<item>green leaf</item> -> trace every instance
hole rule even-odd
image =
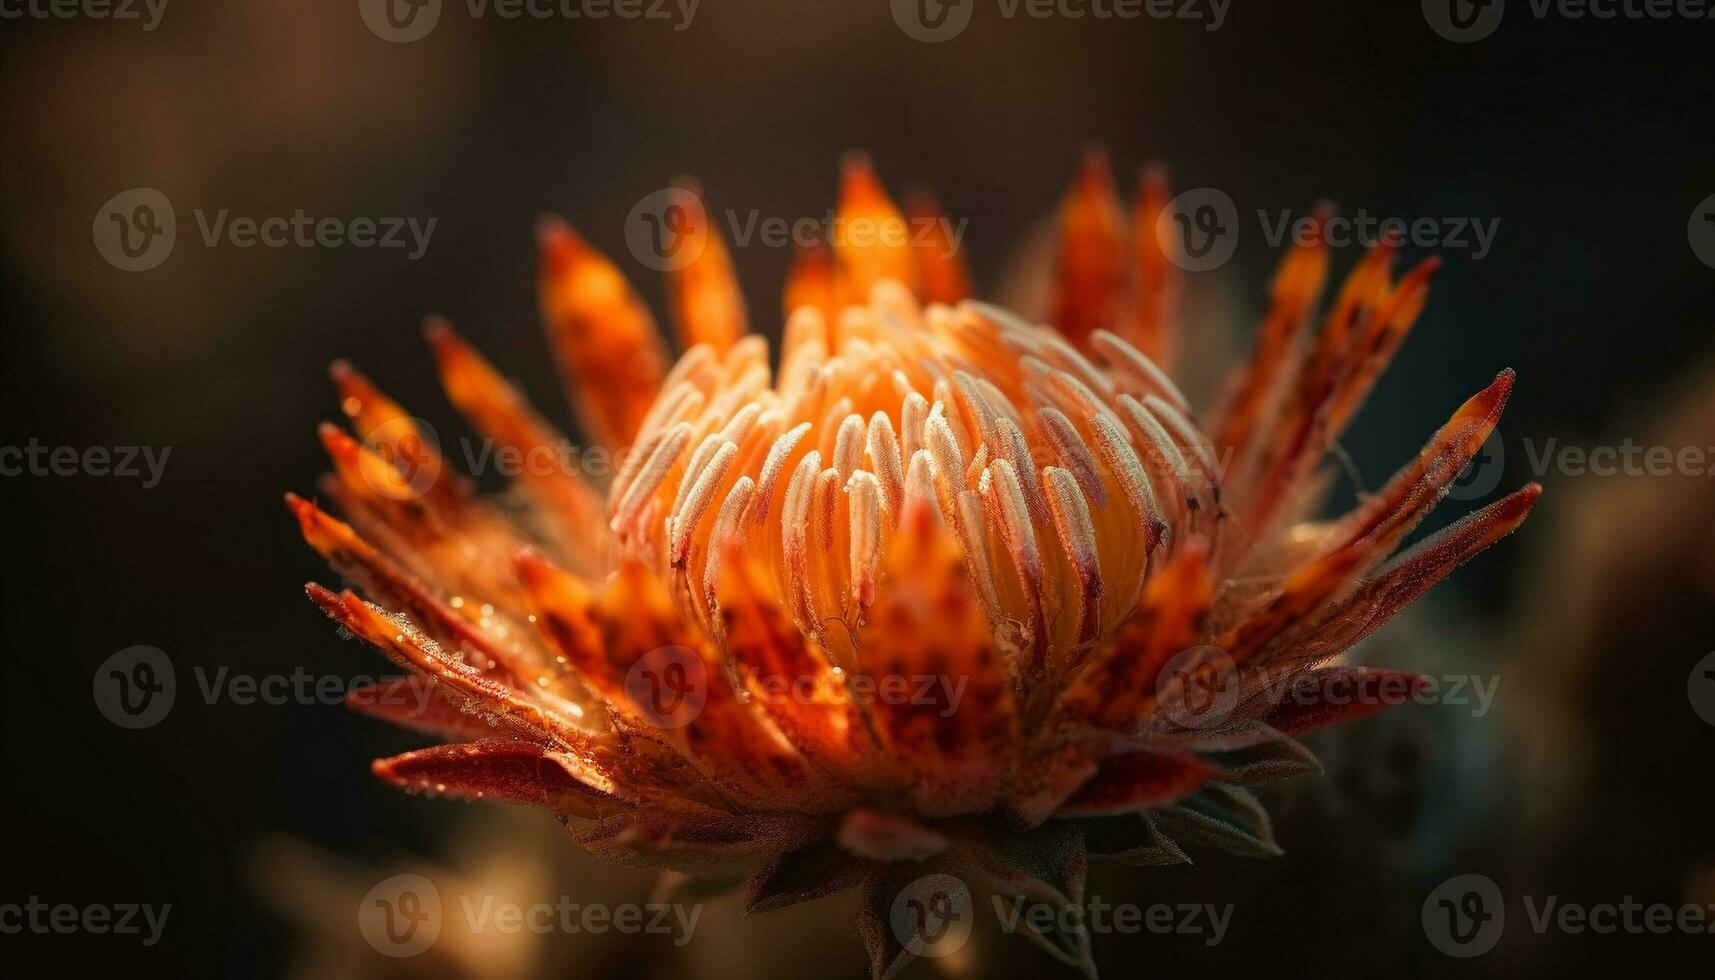
[[[1069,821],[1051,821],[1037,828],[1024,830],[1003,826],[992,827],[980,846],[967,850],[974,875],[994,889],[1007,895],[1018,895],[1046,902],[1082,902],[1087,863],[1083,834]]]
[[[1107,817],[1078,819],[1071,821],[1080,828],[1090,861],[1133,867],[1156,867],[1192,863],[1190,858],[1175,842],[1160,831],[1152,814],[1146,813]]]
[[[1248,790],[1225,784],[1210,784],[1203,791],[1156,815],[1160,830],[1176,839],[1196,842],[1243,857],[1277,857],[1284,853],[1274,838],[1271,821],[1261,803]]]
[[[1012,908],[1000,911],[1002,931],[1017,932],[1061,962],[1077,969],[1091,980],[1096,980],[1097,969],[1092,957],[1091,944],[1082,906],[1075,903],[1050,903],[1015,895]]]
[[[1307,748],[1289,736],[1271,729],[1272,737],[1255,745],[1230,751],[1211,753],[1206,758],[1224,770],[1222,780],[1237,785],[1253,785],[1322,770],[1321,764]]]
[[[857,858],[835,843],[830,841],[782,854],[766,868],[750,877],[744,901],[745,913],[761,914],[829,896],[855,886],[861,882],[870,863]]]
[[[864,880],[857,919],[858,931],[869,955],[873,980],[890,980],[919,955],[942,956],[957,951],[969,938],[977,913],[967,882],[943,871],[937,863],[897,862],[871,865]]]

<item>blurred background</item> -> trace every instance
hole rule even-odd
[[[1709,954],[1715,936],[1538,935],[1517,915],[1495,952],[1469,961],[1437,953],[1419,920],[1425,895],[1452,874],[1484,873],[1509,892],[1595,902],[1715,903],[1714,727],[1688,705],[1688,674],[1715,646],[1715,486],[1706,473],[1603,477],[1534,469],[1527,445],[1715,447],[1714,255],[1700,261],[1692,233],[1715,192],[1710,20],[1538,18],[1516,0],[1492,37],[1455,44],[1416,3],[1234,2],[1219,24],[1207,0],[1176,2],[1203,19],[1009,18],[980,0],[959,36],[928,44],[907,33],[887,1],[708,0],[657,19],[508,19],[449,0],[426,36],[400,44],[368,26],[358,0],[174,0],[137,20],[32,15],[49,7],[5,0],[0,84],[4,446],[145,446],[170,453],[159,478],[0,476],[11,542],[4,568],[0,902],[172,904],[157,945],[118,935],[0,934],[12,975],[94,964],[136,975],[863,976],[847,896],[757,921],[714,899],[690,944],[610,936],[450,937],[416,960],[388,960],[363,942],[350,912],[367,889],[395,872],[425,873],[452,893],[646,902],[655,876],[601,866],[563,845],[547,815],[407,797],[372,779],[367,760],[423,742],[331,704],[204,704],[199,675],[374,675],[384,663],[336,635],[300,592],[305,580],[336,581],[299,538],[279,494],[310,491],[325,466],[314,425],[338,416],[325,367],[347,356],[410,409],[456,432],[418,328],[425,313],[445,314],[562,425],[570,424],[535,317],[533,220],[564,214],[662,310],[662,281],[626,251],[625,219],[640,199],[683,173],[699,177],[711,207],[786,219],[826,213],[844,151],[864,148],[891,189],[928,185],[957,221],[982,292],[1007,296],[1087,145],[1105,146],[1126,190],[1147,161],[1168,163],[1177,189],[1219,187],[1246,218],[1233,261],[1190,278],[1184,374],[1205,397],[1250,336],[1279,253],[1252,217],[1336,202],[1344,213],[1498,221],[1491,249],[1449,248],[1427,312],[1343,445],[1368,487],[1383,481],[1458,403],[1507,365],[1519,372],[1492,491],[1448,503],[1443,520],[1534,478],[1548,490],[1526,531],[1473,562],[1372,644],[1376,659],[1409,669],[1490,674],[1502,682],[1492,714],[1413,706],[1318,743],[1330,772],[1271,792],[1286,858],[1098,875],[1091,889],[1114,900],[1235,903],[1232,927],[1217,947],[1185,935],[1096,937],[1096,959],[1112,977],[1140,969],[1541,976]],[[435,220],[425,249],[206,245],[197,224],[228,215]],[[131,732],[108,722],[90,693],[98,664],[137,644],[163,649],[177,669],[178,702],[160,724]],[[133,187],[158,190],[176,209],[176,246],[158,268],[125,272],[98,250],[105,203]],[[998,936],[912,975],[1006,976],[1055,966],[1017,937]],[[734,248],[755,325],[775,337],[790,248]],[[1337,250],[1337,274],[1362,253]]]

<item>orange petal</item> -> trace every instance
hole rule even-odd
[[[665,348],[649,313],[615,265],[595,251],[565,223],[551,218],[540,225],[540,304],[547,332],[569,391],[575,392],[575,406],[589,439],[612,450],[629,447],[658,391],[667,368]]]
[[[916,268],[907,222],[878,180],[867,158],[854,152],[843,162],[834,247],[841,304],[866,303],[873,285],[888,280],[899,282],[911,291],[917,289]]]
[[[1170,192],[1165,167],[1151,166],[1142,174],[1132,225],[1138,277],[1136,314],[1131,331],[1122,334],[1147,357],[1164,366],[1172,366],[1178,347],[1178,303],[1181,286],[1178,266],[1169,259],[1156,232],[1157,226],[1169,200]]]
[[[783,318],[789,322],[798,310],[806,307],[816,309],[822,316],[822,322],[832,322],[837,312],[832,251],[823,246],[813,245],[796,249],[783,292],[782,305]],[[783,348],[782,364],[790,363],[790,348]]]
[[[973,289],[961,238],[933,196],[925,190],[919,190],[907,196],[907,209],[913,252],[916,261],[919,285],[919,297],[924,304],[937,302],[952,305],[970,297]]]
[[[1098,329],[1113,330],[1120,326],[1120,310],[1127,280],[1124,220],[1105,153],[1093,150],[1086,155],[1082,168],[1060,207],[1058,273],[1050,321],[1080,350],[1085,349],[1090,333]]]
[[[721,355],[749,331],[745,304],[725,241],[714,221],[710,218],[698,188],[690,181],[675,185],[682,193],[676,197],[686,209],[686,225],[680,232],[692,258],[688,265],[670,267],[668,279],[671,306],[681,350],[705,343]]]
[[[583,457],[571,457],[572,445],[534,412],[525,398],[501,377],[499,373],[442,320],[432,319],[425,326],[425,335],[432,346],[445,390],[453,404],[501,449],[514,451],[521,462],[515,478],[544,513],[563,556],[581,570],[593,571],[603,567],[609,539],[606,529],[606,506],[600,495],[576,470]]]

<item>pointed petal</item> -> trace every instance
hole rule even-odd
[[[873,867],[832,842],[821,842],[807,847],[782,853],[764,869],[749,878],[743,903],[745,913],[758,914],[774,911],[833,895],[859,885]]]
[[[909,505],[888,554],[888,569],[858,640],[866,657],[852,683],[866,682],[874,696],[864,698],[879,741],[916,776],[909,795],[918,812],[931,816],[981,811],[995,801],[1016,756],[1019,724],[1008,663],[967,575],[964,557],[949,531],[936,522],[928,507]]]
[[[666,374],[666,351],[648,311],[617,268],[564,223],[551,218],[540,225],[540,304],[546,329],[568,390],[575,394],[574,403],[587,438],[612,450],[630,446]]]
[[[1203,844],[1243,857],[1275,857],[1283,854],[1274,838],[1271,822],[1265,810],[1251,793],[1237,787],[1215,784],[1170,809],[1160,811],[1154,815],[1162,831],[1175,839]]]
[[[953,843],[945,835],[900,815],[869,809],[856,809],[847,814],[839,830],[838,843],[857,856],[882,861],[922,861],[946,851]]]
[[[493,367],[441,320],[431,319],[425,326],[449,399],[479,430],[501,447],[516,452],[524,462],[516,478],[550,522],[561,553],[578,567],[593,570],[603,568],[610,540],[605,527],[605,502],[576,469],[577,460],[566,456],[571,443],[541,418],[518,391],[506,382]]]
[[[1182,285],[1178,266],[1170,261],[1156,230],[1171,193],[1165,168],[1151,165],[1142,175],[1132,223],[1138,278],[1136,312],[1130,331],[1124,334],[1144,356],[1157,363],[1172,366],[1178,347],[1178,300]]]
[[[686,225],[680,232],[682,242],[693,258],[687,265],[670,267],[668,274],[669,291],[680,348],[686,350],[705,343],[721,355],[748,332],[745,304],[725,241],[716,224],[709,216],[699,189],[694,183],[683,181],[675,185],[686,212]]]
[[[465,741],[500,737],[507,734],[477,715],[465,712],[435,684],[418,674],[377,683],[354,686],[343,700],[348,708],[398,725],[442,738]]]
[[[1212,778],[1224,778],[1220,769],[1194,755],[1143,750],[1114,754],[1102,761],[1098,770],[1057,812],[1056,816],[1108,816],[1168,805],[1192,794]]]
[[[955,304],[969,298],[974,291],[960,235],[963,227],[954,225],[931,194],[924,189],[908,195],[906,204],[919,283],[918,295],[924,304],[934,303]]]
[[[1110,817],[1082,818],[1072,820],[1082,834],[1091,862],[1134,867],[1156,867],[1193,863],[1178,845],[1159,830],[1152,814],[1146,812]]]
[[[867,303],[873,286],[884,281],[894,281],[913,291],[917,287],[916,266],[905,219],[879,182],[866,156],[849,154],[843,164],[837,218],[846,233],[836,237],[834,248],[839,292],[844,304]]]
[[[1269,725],[1289,735],[1304,735],[1330,726],[1360,719],[1406,702],[1427,683],[1427,679],[1419,675],[1387,670],[1357,667],[1333,667],[1307,673],[1295,681],[1288,694],[1263,718]]]
[[[1125,225],[1106,155],[1097,149],[1087,153],[1081,170],[1060,207],[1058,272],[1051,322],[1077,349],[1085,349],[1092,331],[1120,328],[1120,307],[1127,281]]]
[[[830,322],[837,315],[838,305],[835,293],[833,255],[826,246],[817,245],[797,248],[784,286],[782,300],[782,316],[789,324],[800,309],[813,309],[820,314],[820,322]],[[791,347],[787,346],[783,348],[781,364],[791,364]],[[789,339],[793,334],[788,330],[786,335]]]
[[[592,761],[519,741],[487,741],[434,747],[374,761],[373,770],[378,777],[403,789],[468,798],[492,798],[507,802],[549,807],[579,816],[592,817],[622,807],[617,788]]]

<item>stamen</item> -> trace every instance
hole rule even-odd
[[[753,510],[753,522],[760,527],[767,520],[779,477],[790,454],[812,427],[812,423],[804,422],[790,430],[779,438],[770,449],[761,472],[757,487],[757,505]]]
[[[684,503],[669,523],[672,544],[669,561],[673,567],[682,567],[686,562],[696,528],[712,501],[717,489],[738,451],[736,443],[724,442],[696,480]]]
[[[1079,644],[1094,640],[1098,629],[1102,583],[1096,541],[1089,511],[1073,475],[1066,469],[1049,466],[1042,471],[1054,527],[1063,553],[1079,580],[1081,605],[1075,636]]]
[[[838,471],[843,479],[849,478],[859,465],[865,434],[864,420],[861,415],[851,414],[846,417],[839,427],[832,454],[832,465]]]
[[[896,434],[886,413],[878,411],[872,416],[868,427],[865,451],[865,460],[879,483],[887,510],[895,516],[900,512],[904,485],[900,450]]]

